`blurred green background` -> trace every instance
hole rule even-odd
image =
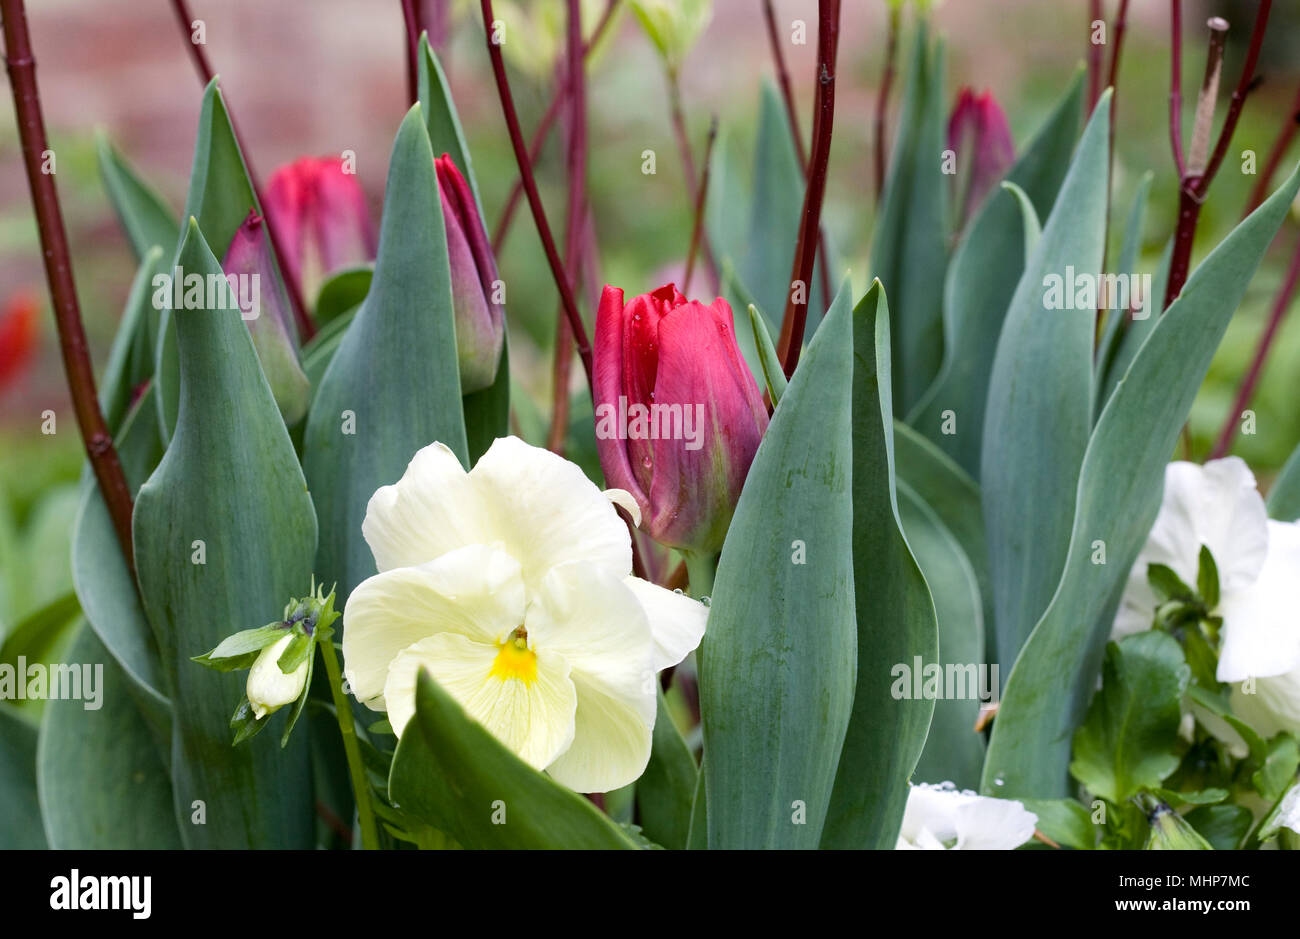
[[[184,199],[201,90],[170,8],[163,0],[39,0],[28,10],[43,100],[86,327],[97,366],[101,368],[135,268],[95,170],[94,133],[99,127],[178,209]],[[230,1],[196,2],[191,11],[205,22],[207,47],[259,176],[298,156],[356,150],[360,178],[377,216],[393,133],[406,109],[405,42],[399,0]],[[71,589],[65,557],[82,451],[66,393],[6,82],[0,113],[0,308],[25,291],[40,298],[36,347],[0,385],[0,631]],[[663,66],[634,17],[623,10],[589,69],[589,192],[599,249],[599,282],[640,294],[677,275],[689,242],[692,212],[671,128]],[[1024,144],[1085,57],[1090,32],[1087,0],[946,0],[933,15],[949,46],[948,98],[963,85],[992,90],[1006,110],[1018,144]],[[1119,79],[1112,236],[1126,214],[1142,173],[1156,172],[1144,235],[1142,271],[1151,271],[1174,225],[1177,192],[1168,137],[1169,44],[1168,3],[1133,1]],[[824,222],[859,284],[865,285],[875,199],[871,180],[872,110],[885,56],[884,0],[852,0],[844,5],[834,138]],[[747,173],[761,82],[774,76],[760,0],[717,0],[709,26],[685,60],[681,78],[687,127],[699,165],[710,118],[717,115]],[[1254,150],[1260,167],[1291,110],[1299,78],[1300,4],[1275,3],[1260,71],[1264,81],[1251,97],[1202,215],[1197,260],[1239,220],[1255,177],[1242,173],[1242,151]],[[491,232],[517,174],[488,65],[476,2],[453,2],[442,52],[473,155]],[[544,413],[550,404],[550,355],[558,299],[531,218],[522,205],[498,263],[507,282],[513,372]],[[1234,395],[1300,234],[1294,218],[1282,231],[1231,326],[1191,415],[1192,458],[1204,460]],[[527,136],[551,99],[564,26],[561,0],[498,1],[496,14],[512,25],[506,46],[516,100]],[[1234,445],[1265,483],[1300,439],[1296,376],[1300,374],[1300,325],[1293,316],[1281,329],[1256,396],[1257,432]],[[1232,23],[1222,99],[1236,80],[1256,3],[1254,1],[1184,3],[1184,128],[1187,135],[1204,62],[1206,16],[1217,13]],[[794,19],[807,22],[808,45],[785,45],[805,142],[809,136],[816,34],[816,0],[777,0],[777,18],[786,34]],[[560,135],[553,133],[537,168],[553,229],[564,231],[565,171]],[[589,319],[597,296],[584,283],[579,302]],[[57,413],[57,434],[41,434],[42,412]],[[656,150],[657,174],[640,172],[645,149]],[[584,2],[588,27],[604,8],[603,0]],[[1282,165],[1289,171],[1300,151],[1293,146]],[[904,56],[913,15],[905,15]]]

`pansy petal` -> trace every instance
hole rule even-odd
[[[627,577],[623,582],[631,591],[645,612],[648,620],[654,645],[653,669],[657,671],[677,664],[699,645],[705,631],[708,609],[704,604],[683,594],[656,585],[637,577]]]
[[[531,680],[498,677],[491,673],[500,648],[448,632],[424,639],[402,651],[392,664],[385,688],[390,723],[399,737],[414,713],[415,691],[419,669],[426,669],[464,710],[524,761],[540,771],[568,748],[574,736],[575,691],[567,664],[560,656],[542,651],[537,654],[535,677]]]
[[[1233,685],[1230,701],[1233,712],[1244,722],[1266,738],[1284,731],[1300,736],[1300,668],[1284,674],[1255,679],[1253,693],[1247,693],[1244,684]]]
[[[525,596],[518,563],[498,548],[474,545],[450,552],[429,563],[416,567],[394,569],[368,578],[355,588],[346,602],[343,620],[343,651],[346,677],[356,698],[377,711],[385,708],[383,692],[390,664],[400,651],[426,637],[443,632],[457,633],[487,644],[499,642],[523,621]]]
[[[377,489],[368,504],[362,532],[374,556],[379,571],[424,564],[452,550],[471,544],[488,544],[498,540],[490,515],[472,482],[453,452],[442,443],[434,443],[417,451],[398,483]]]
[[[1268,541],[1267,558],[1256,580],[1247,588],[1224,596],[1217,611],[1224,621],[1217,677],[1219,681],[1232,682],[1287,673],[1300,666],[1300,615],[1295,607],[1294,595],[1300,572],[1300,523],[1286,523],[1269,520],[1267,524]]]
[[[639,527],[641,523],[642,515],[641,509],[632,493],[624,489],[613,488],[604,490],[604,494],[610,502],[626,511],[631,519],[634,526]]]
[[[546,770],[558,782],[578,792],[607,792],[626,786],[641,776],[648,763],[652,747],[654,712],[652,695],[650,715],[647,719],[639,697],[633,700],[608,693],[604,688],[575,675],[574,682],[577,689],[577,705],[573,743]]]
[[[1018,801],[977,796],[958,807],[956,814],[958,838],[955,848],[959,850],[1012,850],[1032,839],[1038,817]]]
[[[602,491],[574,464],[542,448],[530,446],[516,437],[498,438],[480,459],[470,474],[483,500],[492,507],[497,537],[506,543],[507,549],[522,565],[525,582],[534,590],[550,566],[570,561],[585,561],[621,578],[631,571],[631,541],[628,529]]]

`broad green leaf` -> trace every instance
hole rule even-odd
[[[302,368],[310,383],[314,395],[327,368],[353,319],[358,308],[354,308],[328,322],[302,349],[301,356]]]
[[[943,88],[944,54],[942,42],[931,43],[928,22],[920,20],[906,74],[896,139],[872,239],[871,270],[889,292],[891,315],[893,397],[900,415],[909,414],[938,374],[944,354],[943,285],[948,259],[947,239],[950,178],[944,175],[940,157],[946,145],[945,101]]]
[[[28,697],[26,689],[29,668],[37,667],[41,675],[48,676],[63,658],[80,622],[80,608],[75,593],[68,593],[35,610],[13,627],[0,647],[0,668],[14,677],[15,687],[0,695],[19,714],[32,721],[38,721],[47,704],[49,688],[44,683],[49,677],[42,678],[42,689]]]
[[[189,660],[213,648],[230,633],[276,620],[288,598],[302,595],[311,578],[317,531],[312,501],[288,435],[238,309],[234,307],[178,311],[175,321],[180,384],[176,430],[160,464],[139,492],[133,517],[138,577],[146,613],[156,633],[166,683],[175,702],[172,759],[175,805],[186,846],[310,848],[314,843],[307,742],[301,737],[282,752],[271,734],[232,748],[229,723],[241,695],[244,675],[217,673]],[[221,268],[192,217],[178,259],[185,270],[221,277]],[[205,803],[206,824],[191,824],[196,799]]]
[[[1199,807],[1186,814],[1183,819],[1215,850],[1233,850],[1239,848],[1250,829],[1252,822],[1252,814],[1247,807],[1236,805],[1208,805]]]
[[[914,773],[918,782],[938,783],[951,780],[961,790],[978,788],[985,750],[984,737],[974,729],[982,700],[994,699],[998,691],[997,677],[985,671],[983,621],[980,597],[975,575],[959,544],[931,509],[901,478],[897,484],[900,520],[908,542],[921,569],[934,602],[938,632],[938,657],[944,676],[943,697],[935,701],[933,719]],[[982,674],[989,676],[981,686]],[[907,663],[911,671],[915,663]]]
[[[315,574],[321,582],[338,584],[338,607],[357,583],[376,572],[373,557],[360,532],[367,503],[378,487],[397,482],[417,450],[437,440],[445,444],[467,465],[468,457],[460,390],[447,250],[433,159],[419,104],[408,112],[396,137],[389,170],[377,261],[371,287],[320,381],[308,415],[303,465],[318,507],[321,534]]]
[[[1074,735],[1071,774],[1091,793],[1114,803],[1120,803],[1144,788],[1155,788],[1178,767],[1179,757],[1177,751],[1181,698],[1191,676],[1178,643],[1168,634],[1153,630],[1133,635],[1107,646],[1102,687],[1095,694],[1084,721]]]
[[[788,383],[775,347],[765,324],[763,315],[758,311],[755,305],[751,303],[747,307],[751,326],[765,384],[772,406],[777,405]]]
[[[1151,289],[1152,305],[1149,315],[1142,319],[1126,319],[1120,326],[1120,334],[1115,340],[1105,372],[1104,385],[1098,392],[1096,414],[1098,418],[1119,381],[1124,377],[1142,345],[1160,318],[1172,258],[1173,240],[1171,235],[1153,276]]]
[[[1068,547],[1076,484],[1092,424],[1092,357],[1096,303],[1074,310],[1075,276],[1093,277],[1102,265],[1108,171],[1108,96],[1103,96],[1090,120],[1030,262],[1026,266],[1006,314],[991,373],[981,457],[982,498],[987,529],[999,665],[1006,671],[1050,600],[1060,576]],[[1047,308],[1048,282],[1054,278],[1070,301],[1062,308]]]
[[[896,419],[894,423],[894,442],[897,477],[917,493],[959,543],[975,574],[981,597],[985,639],[985,663],[998,662],[994,646],[992,594],[988,570],[987,546],[979,487],[956,462],[916,430]]]
[[[706,759],[702,756],[693,798],[691,812],[691,817],[686,846],[688,850],[708,850],[708,840],[707,801],[704,768]]]
[[[501,357],[493,384],[483,390],[463,396],[462,402],[469,460],[472,466],[486,452],[494,440],[509,434],[510,396],[509,342],[508,335],[504,338]]]
[[[1041,223],[1032,201],[1022,188],[1010,180],[1001,183],[1001,188],[1009,192],[1015,199],[1020,210],[1022,225],[1022,239],[1024,246],[1024,259],[1027,264],[1031,258],[1041,235]]]
[[[795,372],[752,463],[721,554],[712,596],[709,628],[698,653],[708,807],[708,847],[817,847],[852,706],[857,626],[853,614],[852,438],[853,323],[845,284]]]
[[[636,799],[642,829],[647,837],[666,848],[686,849],[698,773],[694,759],[673,722],[660,691],[650,762],[636,784]]]
[[[1300,446],[1297,447],[1290,456],[1270,489],[1267,501],[1269,516],[1282,521],[1294,521],[1300,518]]]
[[[423,669],[417,680],[416,711],[398,743],[389,780],[389,797],[400,811],[453,836],[462,846],[472,849],[631,849],[637,843],[582,796],[565,788],[521,761],[460,707]]]
[[[37,752],[37,777],[44,826],[51,848],[86,850],[109,849],[176,849],[182,846],[174,812],[171,784],[151,730],[132,700],[129,682],[91,630],[82,627],[65,660],[83,673],[82,699],[51,700],[42,721]],[[93,684],[85,684],[85,666],[92,666]]]
[[[919,404],[908,415],[908,421],[954,459],[973,478],[978,480],[989,382],[1001,327],[1026,262],[1023,229],[1013,196],[998,189],[987,198],[961,237],[944,280],[943,297],[944,363],[942,371]],[[1029,196],[1040,219],[1047,216],[1054,204],[1079,133],[1084,76],[1080,69],[1054,109],[1006,177]],[[944,430],[948,410],[955,423],[951,433]],[[988,621],[990,638],[993,634],[991,617]]]
[[[840,756],[821,846],[835,848],[892,848],[896,842],[908,793],[908,781],[920,757],[934,709],[934,701],[898,694],[898,666],[937,662],[939,653],[934,604],[928,586],[903,533],[895,493],[891,380],[890,316],[883,286],[878,279],[853,311],[852,354],[852,578],[856,620],[856,680],[851,719]]]
[[[71,559],[74,586],[87,622],[131,685],[136,702],[160,740],[170,741],[170,707],[156,638],[145,615],[134,580],[123,559],[109,513],[93,477],[83,480],[81,500],[73,531]],[[154,387],[149,388],[127,415],[115,441],[126,479],[134,494],[160,461],[163,451],[155,416]]]
[[[0,805],[4,806],[0,814],[0,849],[8,850],[25,849],[45,849],[48,845],[42,828],[36,781],[37,730],[35,726],[17,715],[7,704],[0,703]]]
[[[1110,308],[1106,312],[1104,329],[1095,354],[1095,386],[1098,396],[1093,413],[1099,415],[1114,385],[1108,377],[1126,331],[1132,324],[1127,310]],[[1140,254],[1143,227],[1154,173],[1148,170],[1142,177],[1125,225],[1123,239],[1113,270],[1121,274],[1130,273],[1137,274],[1137,264]],[[1163,298],[1153,297],[1144,309],[1148,316],[1157,315]]]
[[[346,313],[358,307],[364,300],[369,289],[373,274],[373,267],[369,265],[340,269],[325,279],[318,290],[314,315],[318,331],[311,341],[315,342],[324,328]],[[302,351],[305,358],[309,344],[305,344]]]
[[[147,249],[133,280],[123,314],[119,324],[99,386],[99,397],[107,425],[114,432],[119,431],[136,389],[152,377],[154,364],[152,351],[156,343],[159,324],[159,312],[152,303],[154,276],[166,272],[163,260],[165,253],[161,246],[154,245]]]
[[[143,263],[150,248],[157,246],[169,253],[178,242],[179,228],[175,214],[158,193],[146,183],[113,146],[105,134],[96,133],[96,151],[99,170],[102,182],[138,262]]]
[[[1061,846],[1082,850],[1090,850],[1096,848],[1097,830],[1092,821],[1088,808],[1073,799],[1047,800],[1025,799],[1023,803],[1025,808],[1037,816],[1036,829]]]
[[[1300,173],[1293,173],[1280,189],[1215,248],[1190,277],[1179,299],[1160,317],[1096,424],[1081,471],[1069,551],[1059,587],[1007,679],[986,759],[983,790],[997,795],[1051,798],[1065,793],[1070,737],[1095,686],[1098,667],[1122,587],[1159,511],[1166,463],[1216,349],[1248,283],[1300,187]],[[1106,564],[1093,563],[1103,550]]]

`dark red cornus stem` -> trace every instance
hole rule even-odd
[[[557,89],[534,132],[528,148],[529,165],[535,164],[543,146],[566,100],[568,85],[565,80]],[[500,253],[523,192],[522,176],[513,183],[491,241],[494,255]],[[584,47],[584,58],[590,55],[592,49],[598,45],[609,26],[620,0],[609,0],[601,19]]]
[[[1168,307],[1180,294],[1189,273],[1191,251],[1201,208],[1209,188],[1224,159],[1247,96],[1254,83],[1255,73],[1273,0],[1261,0],[1258,8],[1247,55],[1213,151],[1203,169],[1193,165],[1191,159],[1184,162],[1178,128],[1173,112],[1175,95],[1171,89],[1171,132],[1175,134],[1175,155],[1180,173],[1179,211],[1164,307]],[[1217,37],[1212,35],[1205,90],[1212,68],[1218,67],[1213,57],[1221,54],[1222,48]],[[1175,50],[1178,46],[1178,27],[1179,1],[1173,0]],[[1180,85],[1179,74],[1176,70],[1173,75],[1173,89]],[[1222,33],[1222,29],[1212,24],[1212,34]],[[1194,143],[1198,131],[1203,128],[1195,128],[1193,132]]]
[[[886,114],[890,95],[895,75],[901,10],[899,6],[891,5],[889,9],[884,70],[876,97],[874,115],[874,176],[876,197],[878,201],[883,193],[886,169]]]
[[[1300,238],[1299,236],[1284,281],[1275,299],[1269,318],[1257,344],[1251,364],[1239,387],[1237,394],[1224,422],[1210,458],[1215,459],[1225,456],[1238,430],[1242,413],[1250,402],[1262,375],[1263,369],[1282,322],[1290,308],[1300,279]]]
[[[683,279],[682,293],[689,297],[696,259],[701,240],[705,208],[710,177],[711,159],[718,128],[718,121],[716,114],[712,119],[706,144],[704,166],[700,184],[695,197],[693,224],[685,271]]]
[[[53,172],[44,172],[42,165],[49,148],[39,98],[34,59],[22,0],[0,0],[6,64],[13,96],[18,133],[37,226],[65,372],[80,434],[128,568],[134,572],[131,492],[98,401],[94,373],[79,307],[68,244]]]
[[[811,280],[815,261],[822,206],[824,199],[833,126],[835,79],[841,0],[819,0],[818,64],[812,142],[813,149],[791,279],[791,284],[778,347],[786,377],[792,375],[800,356],[806,322]]]
[[[284,267],[284,260],[287,256],[277,232],[277,227],[267,211],[258,176],[255,171],[250,152],[239,133],[228,99],[226,104],[233,132],[245,163],[255,198],[261,208],[266,231],[281,269],[282,278],[288,294],[301,341],[306,342],[316,334],[316,328],[308,314],[299,284]],[[191,32],[193,20],[185,0],[172,0],[172,7],[201,81],[205,87],[211,82],[215,74],[202,48],[191,40]]]
[[[419,26],[415,6],[415,0],[402,0],[402,10],[406,36],[407,67],[406,71],[408,98],[408,104],[414,104],[418,99],[418,68]]]
[[[772,0],[764,0],[764,13],[769,42],[780,89],[794,141],[797,155],[802,172],[807,175],[807,157],[802,138],[790,80],[783,53]]]
[[[1181,53],[1182,47],[1181,0],[1171,0],[1171,81],[1169,99],[1169,125],[1172,150],[1177,174],[1181,180],[1185,174],[1185,162],[1182,145]]]
[[[1094,110],[1101,94],[1102,68],[1102,46],[1092,41],[1092,24],[1103,20],[1103,10],[1101,0],[1089,0],[1089,44],[1087,57],[1089,114]]]
[[[529,205],[572,332],[579,357],[583,365],[589,389],[593,388],[592,371],[592,353],[586,329],[578,310],[569,280],[556,248],[554,238],[541,201],[516,111],[500,47],[492,41],[494,17],[491,0],[480,0],[487,47],[506,125]]]

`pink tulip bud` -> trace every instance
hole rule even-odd
[[[988,193],[1003,177],[1015,160],[1014,142],[1004,112],[990,91],[977,95],[968,87],[962,87],[950,118],[948,128],[948,146],[956,155],[958,185],[955,204],[959,229],[972,217]]]
[[[731,308],[721,297],[708,306],[686,299],[672,283],[623,304],[623,290],[606,285],[596,317],[594,363],[596,438],[601,463],[608,485],[629,491],[640,508],[642,529],[663,544],[700,553],[719,551],[749,468],[768,423],[768,414],[758,387],[736,344]]]
[[[305,415],[310,397],[310,384],[300,366],[293,337],[294,327],[288,298],[275,274],[269,242],[264,230],[263,218],[251,211],[234,236],[222,264],[234,298],[248,327],[265,376],[286,424],[293,425]]]
[[[366,263],[375,259],[377,236],[365,197],[354,173],[345,172],[341,159],[333,157],[304,157],[277,169],[270,178],[266,191],[264,208],[276,230],[278,240],[286,255],[281,260],[287,269],[286,275],[295,279],[308,303],[313,302],[321,283],[329,273],[342,268]]]
[[[442,154],[435,162],[443,213],[450,270],[462,392],[466,394],[489,387],[495,379],[504,340],[504,304],[495,301],[501,287],[489,241],[472,192],[465,179],[447,154]]]

